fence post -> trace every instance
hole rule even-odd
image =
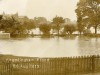
[[[95,56],[93,54],[92,59],[92,72],[96,71],[95,70]]]

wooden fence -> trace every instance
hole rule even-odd
[[[55,58],[35,58],[19,57],[11,56],[13,57],[7,57],[1,56],[0,59],[0,75],[66,75],[70,74],[72,75],[72,74],[76,75],[74,74],[87,73],[96,72],[100,72],[100,57],[98,54],[97,56],[95,55],[91,56],[71,57]]]

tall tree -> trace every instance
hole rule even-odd
[[[88,0],[88,4],[89,8],[88,7],[89,11],[88,10],[87,15],[89,12],[89,15],[88,16],[91,24],[91,26],[92,24],[95,29],[95,34],[97,34],[97,29],[100,25],[100,0]],[[90,9],[90,7],[91,7],[91,8]]]
[[[77,17],[77,27],[79,28],[77,28],[80,34],[84,31],[85,26],[86,28],[86,23],[85,25],[83,15],[85,8],[85,0],[80,0],[77,4],[77,9],[75,10]]]
[[[60,25],[65,22],[65,18],[64,20],[63,17],[61,17],[57,16],[53,18],[53,24],[55,24],[55,28],[54,26],[55,30],[57,30],[58,36],[59,36]]]
[[[77,12],[77,20],[79,29],[86,27],[94,27],[95,29],[95,34],[97,34],[97,29],[100,25],[100,0],[80,0],[77,5],[76,14]],[[80,31],[81,31],[81,30],[80,29]]]

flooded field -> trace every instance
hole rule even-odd
[[[20,56],[24,56],[37,57],[68,57],[75,56],[90,55],[95,55],[93,54],[97,55],[100,54],[100,38],[89,38],[83,37],[85,38],[80,38],[77,36],[78,37],[68,38],[60,38],[62,37],[58,38],[57,37],[53,38],[35,38],[19,39],[6,39],[4,40],[0,39],[0,53],[3,54],[8,54]]]

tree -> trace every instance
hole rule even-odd
[[[34,20],[35,25],[38,27],[42,24],[48,23],[47,19],[44,17],[35,17]]]
[[[100,20],[99,22],[100,18],[100,0],[80,0],[77,5],[76,14],[77,12],[77,21],[80,28],[83,27],[84,29],[84,25],[86,27],[94,27],[95,29],[95,34],[97,34],[97,29],[100,25]]]
[[[39,27],[40,31],[43,32],[43,35],[50,35],[51,26],[47,24],[41,24]]]
[[[0,15],[0,21],[2,19],[2,15]]]
[[[23,25],[26,29],[28,31],[28,35],[29,33],[32,29],[36,28],[34,21],[35,20],[29,19],[28,21],[24,21]]]
[[[92,7],[87,9],[89,9],[88,13],[90,13],[88,16],[90,21],[92,25],[95,29],[95,34],[97,34],[97,29],[100,25],[100,0],[92,0],[90,1],[88,0],[88,6]]]
[[[16,32],[16,28],[18,23],[17,24],[17,20],[16,22],[13,18],[11,18],[6,20],[2,19],[0,25],[1,30],[9,33],[12,35]]]
[[[17,19],[12,15],[10,15],[12,16],[7,19],[1,19],[0,22],[0,30],[4,31],[11,34],[12,37],[19,36],[19,37],[23,36],[24,37],[23,35],[25,35],[25,38],[27,33],[28,35],[30,31],[35,28],[34,20],[30,19],[26,18],[28,19],[22,18],[20,21],[19,18]],[[0,17],[2,17],[1,15]]]
[[[69,25],[65,25],[64,28],[64,33],[71,34],[75,31],[76,31],[76,29],[75,25],[71,24]]]
[[[77,28],[78,26],[77,30],[78,30],[80,34],[81,36],[81,34],[84,30],[84,29],[86,26],[86,24],[84,24],[83,15],[85,8],[85,6],[84,1],[86,0],[79,0],[81,1],[77,3],[77,9],[75,10],[77,17]]]
[[[57,30],[58,34],[59,37],[59,35],[60,25],[66,21],[62,18],[64,17],[62,17],[57,16],[53,18],[53,22],[51,23],[55,24],[54,29]]]

